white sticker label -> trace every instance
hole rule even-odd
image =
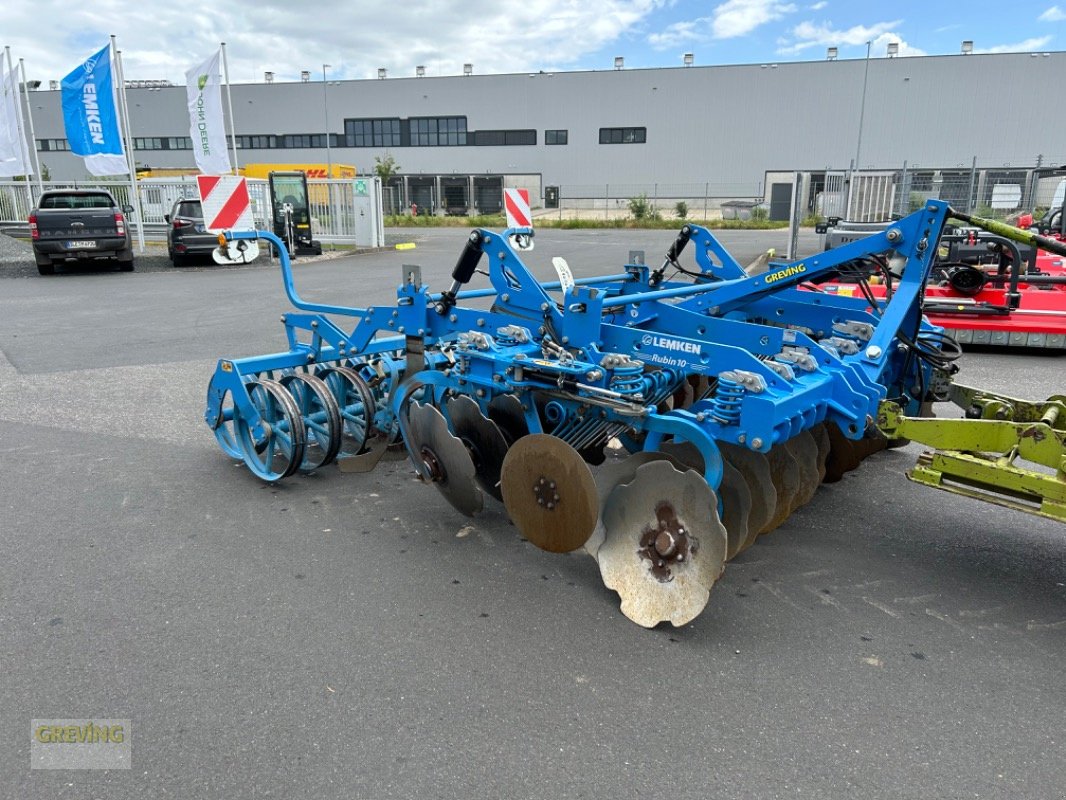
[[[558,275],[559,279],[564,295],[569,293],[573,290],[575,283],[573,275],[569,267],[567,262],[564,258],[556,256],[552,258],[552,263]]]

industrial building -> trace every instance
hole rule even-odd
[[[608,205],[642,193],[658,199],[685,198],[718,206],[726,200],[763,200],[776,217],[791,204],[793,185],[801,185],[810,211],[833,178],[854,168],[884,176],[911,169],[911,181],[968,187],[972,195],[1005,178],[1032,194],[1034,169],[1066,162],[1061,132],[1066,128],[1066,108],[1040,99],[1055,94],[1066,71],[1066,52],[868,58],[864,59],[644,69],[509,74],[439,77],[382,75],[377,80],[312,80],[232,85],[232,104],[240,163],[339,162],[370,174],[376,156],[392,155],[401,169],[393,184],[396,203],[435,212],[491,212],[499,209],[501,186],[528,186],[535,205]],[[184,86],[135,85],[127,91],[136,162],[140,168],[193,167]],[[39,154],[54,180],[86,177],[81,161],[66,151],[59,91],[40,88],[31,94]]]

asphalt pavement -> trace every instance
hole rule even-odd
[[[497,503],[473,520],[461,517],[403,461],[388,461],[368,475],[345,475],[332,468],[267,486],[222,454],[202,420],[205,387],[218,359],[284,350],[284,292],[275,269],[253,268],[74,273],[47,278],[0,271],[0,703],[7,732],[0,750],[0,797],[23,798],[698,798],[1064,798],[1066,788],[1066,541],[1062,524],[920,487],[903,476],[919,451],[916,445],[874,456],[728,565],[704,613],[688,626],[644,630],[624,618],[589,556],[548,554],[521,540]],[[462,228],[389,231],[417,246],[296,265],[297,287],[310,299],[346,304],[390,303],[404,263],[421,264],[426,282],[444,289],[466,232]],[[29,749],[32,718],[131,719],[131,770],[31,771]],[[541,276],[551,275],[550,256],[563,255],[578,276],[614,270],[639,248],[653,264],[674,238],[670,231],[542,230],[530,259]],[[1018,395],[1041,397],[1066,390],[1066,355],[981,351],[962,357],[963,381]],[[721,234],[741,262],[784,244],[783,231]]]

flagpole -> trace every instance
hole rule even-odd
[[[126,154],[130,180],[131,198],[137,217],[137,227],[139,252],[143,254],[145,250],[142,209],[135,174],[135,163],[125,87],[125,82],[120,50],[118,50],[115,35],[111,35],[110,39],[115,61],[117,80],[120,98],[120,117],[123,124],[126,142]]]
[[[19,138],[19,156],[23,163],[23,176],[27,185],[29,202],[33,202],[30,177],[31,166],[21,119],[21,102],[17,84],[12,86],[16,99],[16,126]],[[4,47],[7,65],[4,71],[5,80],[10,80],[14,69],[9,45]]]
[[[20,58],[19,63],[20,70],[26,102],[27,115],[29,122],[30,140],[33,144],[32,151],[36,168],[39,190],[43,193],[43,178],[40,166],[39,154],[37,149],[34,124],[31,104],[24,65],[24,59]]]
[[[233,113],[232,102],[226,50],[226,44],[222,41],[221,46],[224,80],[225,79],[228,110],[229,114],[231,142],[233,157],[233,170],[234,174],[239,174],[239,165],[237,153],[237,141],[235,131],[235,122]]]

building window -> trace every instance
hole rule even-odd
[[[410,142],[412,146],[465,146],[467,142],[467,117],[441,117],[439,118],[413,118],[409,119],[410,129]]]
[[[568,145],[568,130],[561,129],[559,130],[545,130],[545,136],[544,140],[546,145]]]
[[[236,137],[238,149],[273,149],[277,147],[277,137],[273,135],[239,135]]]
[[[490,130],[474,132],[473,137],[475,146],[512,146],[533,145],[537,144],[537,137],[536,130]]]
[[[599,131],[599,144],[605,144],[638,143],[646,143],[646,128],[642,127],[626,127],[624,128],[601,128]]]
[[[133,140],[135,150],[163,150],[163,137],[135,137]]]
[[[276,137],[277,142],[276,147],[294,149],[314,149],[325,148],[326,144],[325,134],[290,134]],[[334,133],[331,137],[331,145],[336,145],[337,137]]]
[[[42,140],[37,140],[37,149],[42,152],[47,151],[69,151],[70,147],[67,139],[44,139]]]
[[[400,118],[387,118],[385,119],[351,119],[345,120],[345,146],[354,147],[399,147],[401,143]]]

